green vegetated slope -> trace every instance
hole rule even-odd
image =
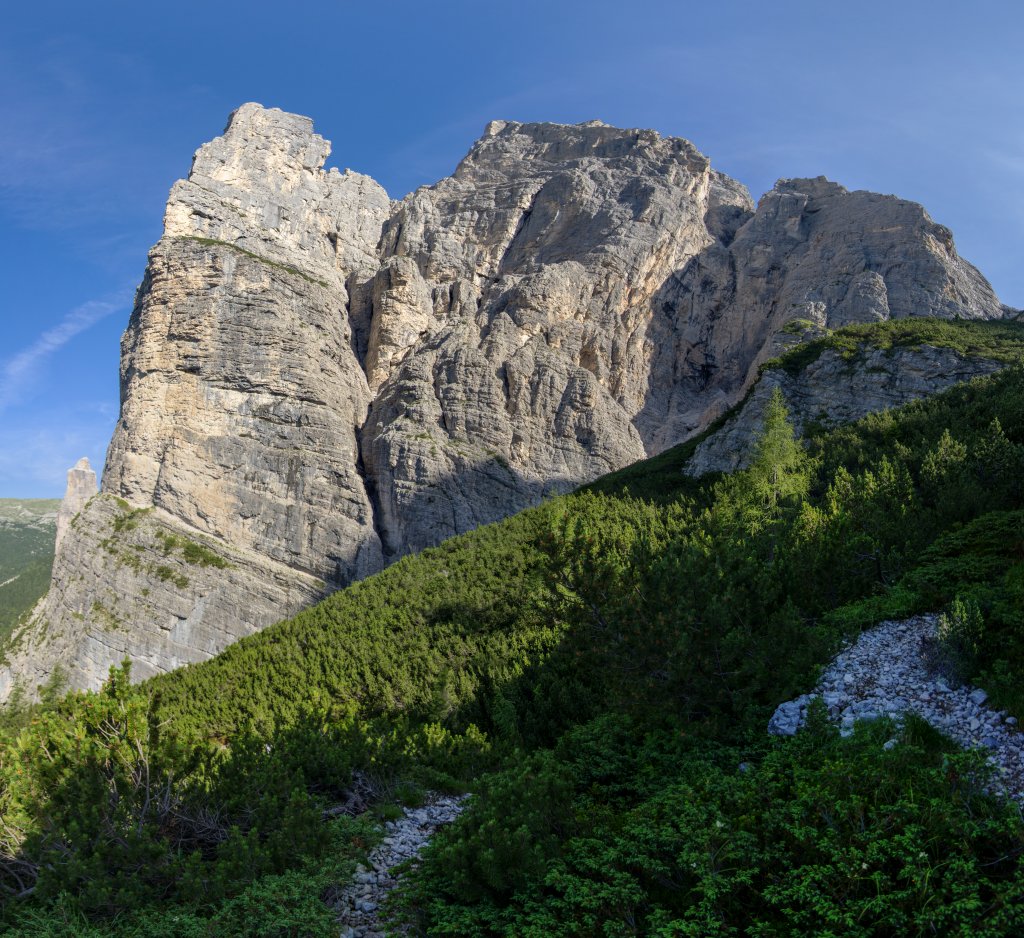
[[[1018,321],[981,321],[973,322],[942,320],[915,317],[876,323],[855,325],[836,330],[795,347],[781,356],[766,363],[764,367],[781,367],[795,375],[818,359],[825,350],[836,350],[848,357],[856,357],[864,347],[879,348],[886,350],[927,345],[951,349],[965,356],[983,358],[1010,363],[1019,360],[1024,353],[1024,334]],[[795,326],[804,321],[796,320]]]
[[[427,935],[1010,935],[1024,931],[1024,832],[1018,810],[992,795],[983,757],[958,750],[923,724],[875,721],[843,740],[820,716],[793,740],[768,739],[765,726],[775,704],[809,688],[843,637],[884,618],[946,608],[971,609],[982,630],[956,649],[961,666],[1002,705],[1024,715],[1020,670],[1024,657],[1024,365],[811,439],[806,450],[794,442],[781,401],[773,401],[751,470],[697,482],[679,476],[684,448],[407,559],[290,620],[235,644],[216,658],[132,688],[118,673],[100,694],[76,695],[34,711],[8,711],[0,756],[0,883],[8,895],[3,919],[10,935],[334,935],[327,898],[374,839],[373,826],[332,807],[415,800],[423,789],[468,789],[476,794],[461,820],[438,836],[389,909]],[[971,342],[976,326],[940,326]]]
[[[60,504],[59,500],[33,499],[28,500],[0,499],[0,644],[1,646],[20,616],[31,609],[48,588],[53,559],[56,513]]]

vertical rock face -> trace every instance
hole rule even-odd
[[[21,629],[6,650],[7,666],[0,670],[0,698],[6,698],[17,681],[30,693],[59,667],[62,680],[77,688],[98,686],[111,668],[127,657],[133,662],[133,677],[142,678],[211,657],[230,643],[316,601],[324,595],[323,584],[249,551],[239,550],[189,529],[159,509],[133,507],[122,499],[101,493],[73,518],[55,562],[49,592],[34,621]]]
[[[346,582],[381,567],[381,548],[359,470],[356,429],[363,424],[370,397],[365,375],[353,352],[347,283],[376,271],[376,245],[391,204],[383,189],[364,176],[321,171],[330,146],[313,132],[310,120],[248,104],[233,114],[224,136],[198,150],[188,179],[174,185],[166,213],[164,236],[153,251],[122,346],[122,409],[104,471],[104,491],[137,504],[158,507],[192,528],[331,583]]]
[[[36,678],[61,661],[80,687],[92,684],[127,652],[139,662],[138,676],[204,657],[394,558],[500,517],[681,441],[708,424],[745,392],[779,329],[794,318],[824,326],[910,315],[996,317],[1004,312],[984,278],[956,255],[949,233],[912,202],[843,189],[823,179],[783,181],[757,204],[687,141],[592,122],[571,126],[494,121],[451,176],[395,202],[369,177],[323,170],[329,147],[306,118],[248,103],[233,114],[223,135],[197,151],[188,179],[176,183],[122,345],[122,412],[108,454],[101,497],[89,503],[65,537],[45,610],[23,637],[32,658],[13,662],[0,682]],[[131,552],[119,542],[130,528]]]
[[[645,456],[648,442],[633,421],[648,399],[653,348],[647,336],[653,319],[669,319],[674,312],[652,303],[668,277],[715,241],[704,219],[710,213],[749,213],[753,206],[744,188],[720,175],[691,144],[647,131],[624,131],[595,122],[574,126],[494,122],[451,177],[407,197],[385,228],[381,249],[387,259],[377,277],[369,354],[376,397],[363,433],[364,459],[377,488],[388,553],[416,550],[536,502],[546,492],[561,491]],[[400,336],[396,321],[412,327]]]
[[[59,553],[63,541],[74,517],[83,510],[89,500],[98,493],[97,479],[87,457],[83,457],[68,471],[66,491],[56,518],[56,530],[55,553]]]

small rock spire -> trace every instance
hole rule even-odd
[[[59,553],[61,545],[73,519],[91,498],[98,493],[97,477],[91,467],[87,457],[83,457],[67,472],[67,488],[58,513],[56,531],[55,553]]]

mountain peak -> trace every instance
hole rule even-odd
[[[223,135],[198,148],[189,177],[176,183],[122,345],[122,406],[97,499],[68,498],[82,518],[60,550],[44,615],[66,638],[45,654],[67,666],[75,686],[94,686],[126,653],[137,660],[137,677],[212,655],[233,639],[270,624],[327,591],[378,570],[393,559],[504,516],[686,440],[744,397],[787,322],[807,320],[819,328],[916,316],[998,318],[1004,313],[986,280],[955,253],[950,235],[913,202],[846,189],[824,178],[783,180],[757,204],[688,140],[591,121],[573,125],[493,120],[452,175],[395,202],[367,175],[322,171],[329,147],[307,118],[249,102],[234,112]],[[122,635],[90,611],[97,603],[134,630]],[[132,523],[132,551],[124,553],[111,535]],[[169,563],[161,543],[198,545]],[[187,567],[207,550],[223,563]],[[152,513],[125,515],[124,502]]]

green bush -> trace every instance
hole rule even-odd
[[[955,683],[964,683],[976,670],[980,646],[984,632],[984,622],[978,605],[972,598],[962,599],[958,596],[953,601],[948,610],[940,615],[937,628],[939,666]]]
[[[843,636],[885,617],[940,609],[958,598],[978,676],[1000,706],[1024,707],[1018,675],[1024,658],[1024,368],[1019,367],[829,433],[814,429],[806,454],[796,450],[780,402],[750,470],[697,482],[679,474],[686,447],[396,564],[292,619],[236,643],[214,659],[132,687],[117,670],[104,690],[20,709],[0,732],[0,887],[9,934],[210,934],[244,928],[263,934],[315,934],[328,919],[317,890],[337,859],[351,863],[373,840],[368,828],[332,814],[337,805],[380,806],[424,787],[475,791],[471,808],[409,883],[404,913],[431,935],[757,934],[1014,934],[1021,914],[1020,821],[983,793],[984,768],[910,724],[901,732],[882,722],[842,741],[822,725],[786,744],[770,746],[763,729],[774,705],[808,688]],[[884,333],[896,344],[926,335],[916,326]]]
[[[429,847],[423,869],[396,903],[396,916],[418,922],[427,935],[846,935],[1011,934],[1024,923],[1019,857],[1024,845],[1015,809],[984,793],[989,773],[982,757],[950,750],[929,728],[911,721],[901,732],[886,720],[860,726],[849,740],[819,722],[808,731],[770,748],[740,772],[737,752],[718,751],[716,759],[661,739],[661,755],[674,751],[674,763],[660,762],[658,778],[636,779],[644,753],[660,748],[652,741],[626,749],[598,725],[589,740],[607,740],[597,757],[606,770],[598,787],[586,767],[554,752],[529,757],[497,778],[486,780],[468,812]],[[887,752],[882,744],[895,737],[899,743]]]

